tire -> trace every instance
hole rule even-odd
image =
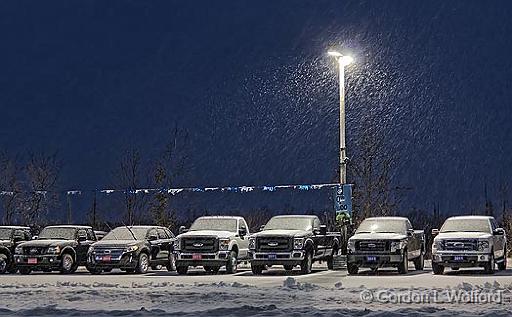
[[[494,274],[495,263],[494,260],[494,252],[492,249],[491,252],[489,260],[484,266],[484,270],[486,274]]]
[[[294,267],[294,265],[284,265],[284,269],[287,271],[292,271]]]
[[[261,275],[263,271],[264,267],[265,266],[259,265],[252,265],[251,263],[251,270],[254,275]]]
[[[399,264],[398,269],[398,273],[403,275],[408,273],[408,260],[407,249],[404,250],[403,261]]]
[[[356,264],[352,263],[348,263],[347,267],[347,271],[349,275],[356,275],[358,272],[358,266]]]
[[[144,274],[148,272],[149,268],[149,258],[147,254],[143,252],[142,251],[139,255],[139,257],[135,271],[139,274]]]
[[[9,258],[7,255],[2,253],[1,255],[0,253],[0,274],[3,274],[7,272],[9,268],[10,264]]]
[[[442,275],[444,272],[444,266],[438,264],[434,262],[432,262],[432,266],[433,274],[436,275]]]
[[[61,257],[60,270],[61,274],[70,274],[75,272],[76,270],[75,260],[72,255],[73,254],[67,253],[63,253]]]
[[[226,266],[226,270],[227,274],[233,274],[237,273],[238,265],[237,254],[235,251],[231,251],[228,257]]]
[[[179,275],[186,275],[188,271],[188,266],[178,266],[177,265],[176,270]]]
[[[27,275],[31,273],[32,271],[32,269],[28,267],[20,267],[19,269],[19,273],[22,275]]]
[[[327,266],[329,270],[333,270],[334,266],[334,256],[337,255],[338,251],[337,246],[333,249],[333,252],[331,256],[327,259]]]
[[[419,257],[418,257],[413,260],[414,264],[415,270],[424,270],[424,255],[422,251]]]
[[[301,274],[310,274],[312,270],[313,259],[312,252],[313,251],[306,251],[306,255],[304,259],[300,265],[300,270]]]

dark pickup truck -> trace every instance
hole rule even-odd
[[[0,226],[0,274],[7,273],[5,272],[14,273],[18,270],[17,269],[14,262],[14,252],[17,245],[23,242],[31,240],[31,232],[29,227],[15,226]]]
[[[87,262],[87,270],[93,274],[99,274],[103,272],[110,272],[114,267],[130,273],[135,272],[141,274],[146,273],[150,267],[156,269],[161,266],[165,266],[170,271],[174,269],[174,263],[172,254],[174,241],[174,236],[170,230],[164,227],[154,226],[121,226],[112,230],[99,241],[93,244],[88,251]]]
[[[249,237],[249,255],[253,274],[259,275],[267,267],[273,265],[283,265],[286,271],[291,271],[296,265],[300,266],[302,275],[311,273],[313,261],[326,260],[329,268],[332,269],[333,263],[333,256],[337,254],[339,250],[341,238],[341,234],[334,232],[327,232],[326,226],[322,224],[317,216],[301,215],[287,215],[285,216],[276,216],[270,219],[260,232]]]
[[[57,270],[63,273],[72,273],[76,271],[79,265],[86,265],[87,252],[91,244],[97,241],[93,229],[89,226],[67,225],[60,225],[58,226],[46,226],[40,233],[37,239],[19,244],[15,250],[15,262],[21,274],[28,274],[34,271],[40,271],[49,272]]]
[[[374,272],[380,267],[397,267],[400,274],[406,274],[408,270],[409,261],[413,261],[416,270],[423,270],[424,266],[425,242],[425,236],[423,230],[413,230],[410,222],[407,218],[401,217],[376,217],[365,219],[360,225],[353,236],[348,240],[347,261],[348,274],[357,274],[359,267],[371,268]]]

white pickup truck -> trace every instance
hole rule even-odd
[[[440,229],[432,229],[432,235],[435,236],[432,247],[432,267],[434,274],[443,274],[445,268],[449,267],[453,270],[457,270],[462,267],[483,267],[486,273],[493,274],[496,262],[499,270],[505,270],[507,263],[507,254],[506,237],[504,229],[498,227],[496,221],[493,217],[485,216],[460,216],[448,218]]]

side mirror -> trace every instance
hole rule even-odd
[[[327,226],[325,225],[321,225],[320,228],[320,235],[326,235],[327,233]]]
[[[432,233],[431,231],[432,236],[435,236],[439,234],[439,229],[432,229]]]
[[[261,225],[259,229],[261,231],[263,231],[265,227],[265,225]]]
[[[148,237],[148,241],[153,241],[158,240],[158,237],[155,235],[151,235],[149,236]]]
[[[247,233],[247,232],[246,228],[240,228],[239,231],[239,236],[242,237],[246,235]]]
[[[32,237],[32,240],[37,240],[38,238],[38,236],[36,235]]]
[[[502,228],[496,228],[493,233],[494,235],[498,235],[500,236],[505,234],[504,229]]]
[[[87,240],[87,237],[85,236],[79,236],[78,238],[78,242],[83,242]]]
[[[184,226],[180,226],[179,230],[179,234],[180,234],[184,233],[188,231],[186,227]]]

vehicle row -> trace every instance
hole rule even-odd
[[[288,272],[299,266],[302,275],[310,273],[314,262],[323,261],[332,270],[343,245],[341,232],[329,232],[316,215],[284,215],[272,217],[257,233],[251,233],[244,217],[224,216],[207,216],[196,219],[188,230],[182,226],[177,237],[168,228],[157,226],[120,226],[107,233],[95,231],[89,226],[67,225],[47,226],[37,236],[32,237],[30,228],[18,226],[0,226],[0,272],[28,274],[34,271],[72,273],[80,266],[85,266],[90,273],[97,274],[117,269],[130,273],[146,273],[150,269],[159,269],[164,267],[181,275],[187,274],[189,267],[202,267],[206,272],[217,273],[223,266],[229,274],[237,273],[239,262],[250,262],[252,273],[258,275],[271,266],[283,266]],[[348,274],[356,274],[360,268],[378,269],[384,267],[395,267],[401,275],[407,273],[411,260],[416,270],[423,270],[427,248],[424,230],[414,230],[409,220],[403,217],[376,217],[364,219],[347,243],[346,258]],[[494,218],[485,216],[450,217],[439,230],[431,230],[434,237],[432,248],[432,269],[435,274],[442,274],[445,268],[482,267],[489,273],[493,272],[496,264],[501,271],[507,268],[507,249],[505,231],[498,227]]]

